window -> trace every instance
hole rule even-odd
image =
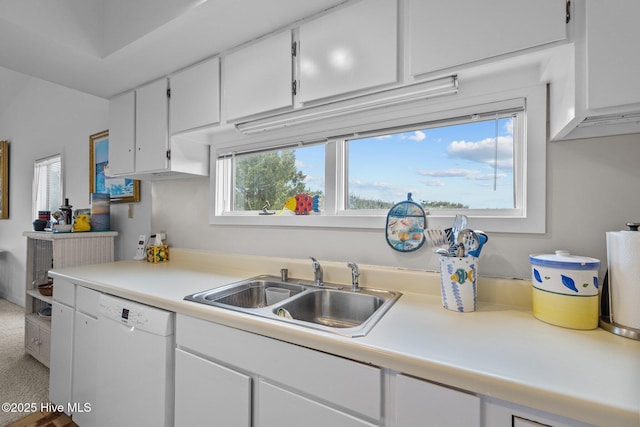
[[[38,211],[46,211],[55,212],[62,204],[62,168],[60,155],[53,156],[35,161],[34,169],[33,192],[33,217],[38,219]]]
[[[427,209],[456,209],[461,211],[471,209],[511,209],[516,208],[514,174],[514,142],[521,144],[521,140],[515,142],[513,128],[519,116],[512,114],[487,120],[474,115],[464,122],[426,127],[409,128],[391,133],[347,140],[348,199],[345,209],[388,209],[396,203],[406,199],[408,191],[419,197],[415,201]]]
[[[235,155],[227,159],[233,178],[233,192],[230,204],[235,212],[262,210],[264,208],[276,210],[284,208],[286,201],[298,194],[306,193],[312,196],[318,195],[321,201],[324,189],[324,145],[314,145],[300,148],[289,148],[253,153]],[[323,210],[322,204],[317,209]]]
[[[381,111],[368,111],[369,119],[362,115],[327,119],[326,122],[310,124],[280,131],[265,131],[264,136],[252,137],[248,143],[216,147],[219,156],[215,168],[211,224],[226,224],[308,226],[362,228],[383,228],[388,210],[393,204],[405,200],[408,193],[429,212],[428,227],[448,227],[456,214],[464,213],[477,230],[507,232],[544,232],[546,157],[546,89],[542,86],[532,86],[524,89],[504,92],[502,100],[493,95],[480,96],[470,101],[442,104],[427,108],[399,106]],[[299,192],[320,196],[321,212],[300,218],[284,207],[286,200]],[[245,148],[244,152],[231,152],[236,146]]]

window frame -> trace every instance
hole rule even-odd
[[[359,229],[383,229],[386,221],[386,211],[343,210],[340,200],[345,200],[346,183],[345,178],[346,159],[344,148],[338,149],[341,142],[357,133],[384,132],[395,128],[414,127],[418,125],[454,120],[474,114],[485,114],[510,108],[519,103],[524,107],[524,122],[517,123],[522,144],[514,144],[514,161],[516,165],[514,172],[515,185],[522,188],[521,192],[516,191],[516,209],[480,210],[467,209],[463,211],[439,209],[430,211],[427,218],[429,228],[449,228],[452,218],[459,213],[466,214],[474,228],[489,232],[530,233],[544,233],[546,229],[546,198],[547,88],[543,83],[532,86],[431,104],[392,109],[386,110],[385,120],[380,121],[380,111],[373,112],[368,124],[355,126],[346,132],[337,124],[333,125],[341,135],[321,139],[325,142],[325,205],[322,214],[305,216],[273,216],[257,215],[257,211],[233,212],[225,211],[225,186],[230,184],[224,175],[225,167],[219,163],[215,149],[211,149],[211,185],[212,191],[210,215],[210,224],[223,225],[321,227]],[[275,137],[271,134],[261,149],[271,148],[276,149],[297,144],[275,144]],[[304,131],[298,130],[297,136],[292,129],[289,141],[304,140]],[[327,123],[323,134],[332,135],[332,124]],[[318,133],[307,131],[317,137]]]
[[[38,205],[39,196],[38,191],[38,168],[48,168],[52,164],[59,161],[60,165],[59,177],[60,197],[60,205],[64,199],[64,178],[63,157],[61,153],[52,155],[38,159],[34,161],[34,172],[32,186],[32,213],[34,218],[38,218],[38,211],[40,210],[37,205]],[[51,212],[53,212],[55,208],[50,207]]]

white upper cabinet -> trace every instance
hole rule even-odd
[[[405,17],[408,27],[408,36],[409,74],[415,76],[513,52],[566,39],[566,11],[565,0],[528,1],[524,0],[459,0],[452,2],[439,1],[408,0]]]
[[[266,112],[293,106],[292,84],[292,39],[290,31],[284,31],[236,51],[226,56],[223,61],[223,114],[227,121]]]
[[[136,147],[135,164],[137,173],[141,173],[166,170],[168,166],[167,152],[168,148],[168,98],[167,94],[168,84],[166,79],[161,79],[136,89],[136,111],[135,122]]]
[[[631,104],[640,104],[640,57],[637,53],[637,45],[640,40],[640,27],[637,22],[640,15],[640,3],[636,0],[617,0],[613,2],[593,1],[587,1],[586,18],[586,58],[588,103],[587,108],[596,110]]]
[[[112,98],[109,103],[109,175],[120,175],[132,173],[135,169],[135,91],[131,91]]]
[[[209,172],[209,145],[184,138],[173,138],[170,142],[168,127],[169,114],[168,79],[161,79],[119,96],[110,99],[109,176],[129,176],[141,179],[153,178],[175,174],[199,175],[206,176]]]
[[[170,130],[172,134],[215,124],[220,121],[220,103],[219,84],[220,80],[219,59],[216,57],[175,74],[170,77],[171,94],[170,99]]]
[[[355,3],[303,24],[299,28],[300,51],[299,62],[299,81],[298,100],[302,103],[397,82],[398,40],[397,0],[369,0]]]
[[[640,28],[636,22],[640,12],[640,2],[633,0],[618,0],[614,2],[603,2],[599,0],[577,0],[572,2],[573,8],[572,18],[575,28],[575,42],[562,48],[547,64],[545,71],[550,84],[550,136],[552,140],[587,138],[640,132],[640,81],[637,77],[640,73],[640,57],[632,52],[637,51],[637,43],[640,38]]]

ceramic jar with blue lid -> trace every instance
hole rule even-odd
[[[555,254],[530,255],[529,259],[532,267],[533,309],[534,315],[539,319],[555,325],[577,329],[595,329],[598,325],[598,303],[599,285],[598,274],[600,266],[600,260],[594,258],[572,255],[567,251],[558,250]]]

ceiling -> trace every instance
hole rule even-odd
[[[101,97],[107,98],[197,62],[344,2],[345,0],[61,0],[0,0],[0,108],[15,96],[31,76]]]

